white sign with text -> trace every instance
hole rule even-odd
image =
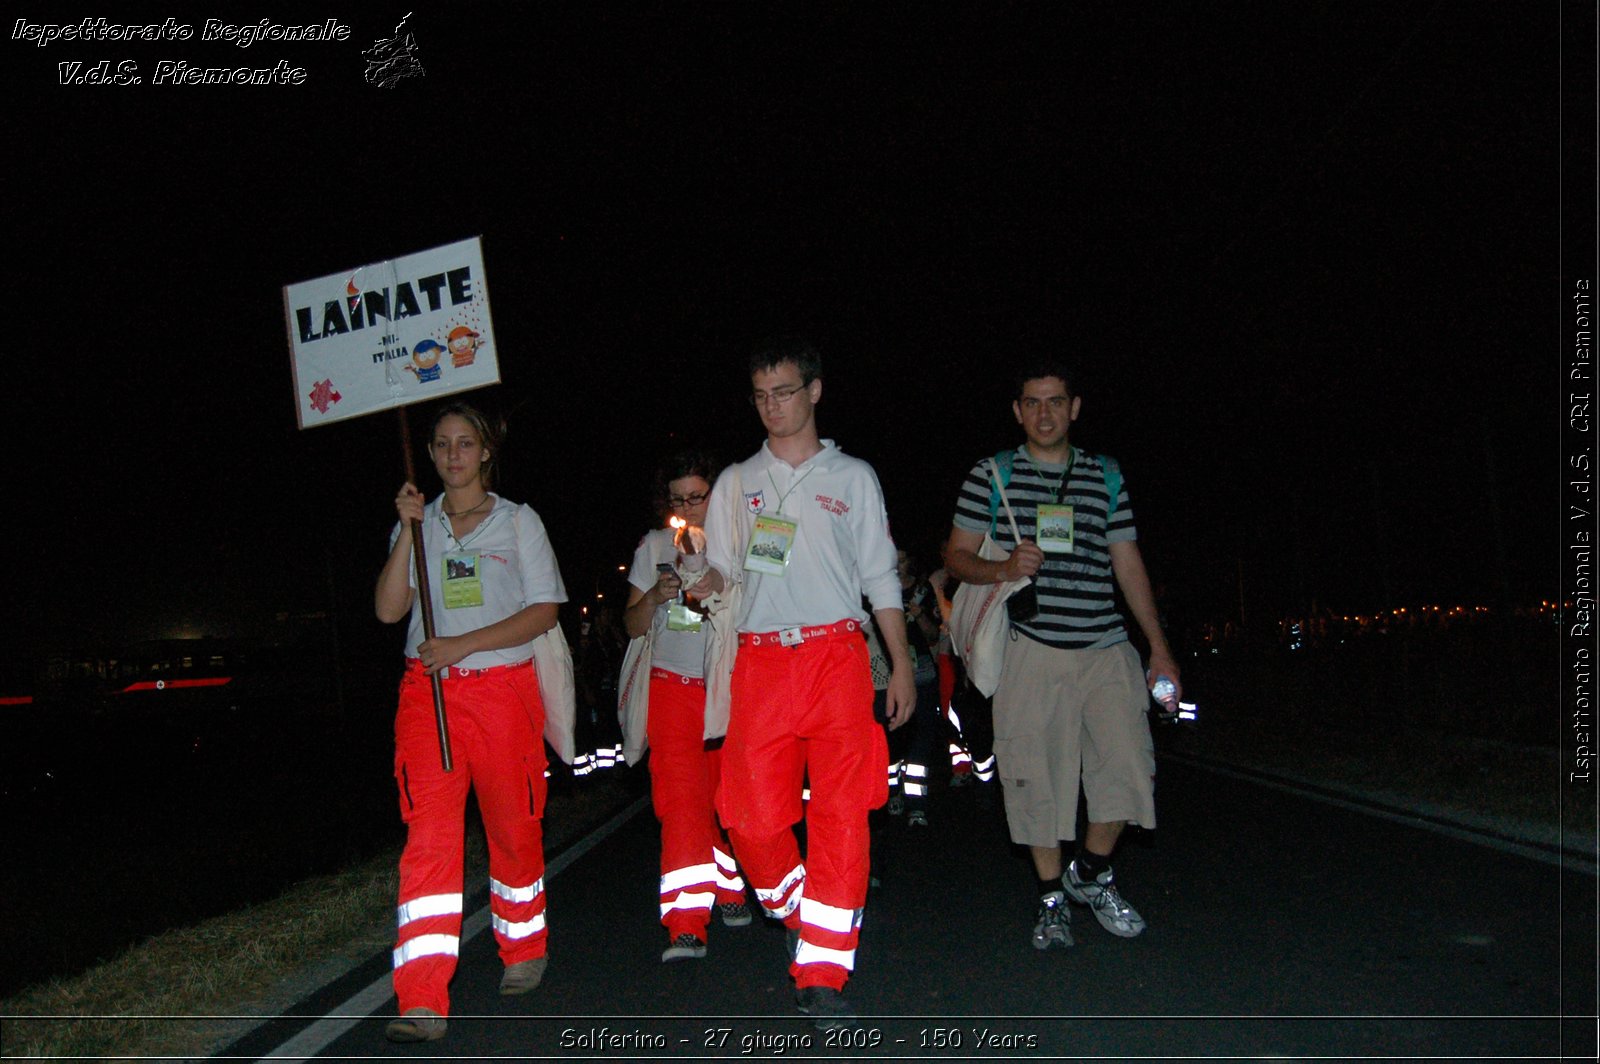
[[[283,292],[299,426],[303,429],[498,383],[500,379],[480,239],[474,238],[285,287]]]

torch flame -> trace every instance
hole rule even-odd
[[[687,523],[685,520],[674,515],[669,518],[669,525],[675,529],[681,529],[686,527]]]
[[[676,529],[673,539],[679,556],[678,564],[691,572],[700,572],[705,567],[705,537],[702,530],[674,516],[671,522]]]

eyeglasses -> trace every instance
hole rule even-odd
[[[802,385],[774,389],[770,392],[758,391],[753,392],[749,397],[751,404],[758,407],[764,406],[770,401],[782,405],[793,399],[795,395],[806,388]]]
[[[709,493],[697,492],[687,496],[669,495],[668,500],[671,507],[676,509],[701,505],[709,498]]]

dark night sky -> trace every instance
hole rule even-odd
[[[21,593],[4,595],[14,650],[177,632],[252,632],[277,610],[368,610],[401,469],[393,414],[296,431],[280,286],[481,233],[505,384],[478,397],[512,418],[506,492],[544,515],[575,600],[626,559],[648,522],[647,473],[672,432],[743,456],[761,440],[741,365],[751,341],[776,330],[810,333],[828,359],[821,430],[878,467],[897,537],[921,544],[943,536],[959,479],[977,457],[1020,438],[1008,412],[1008,360],[1023,351],[1064,351],[1088,374],[1077,441],[1122,458],[1151,567],[1187,617],[1222,617],[1237,608],[1239,570],[1260,616],[1315,601],[1342,609],[1494,599],[1502,571],[1514,600],[1555,593],[1556,431],[1559,26],[1557,5],[1395,2],[1188,4],[623,3],[512,5],[418,3],[410,22],[426,74],[386,91],[364,83],[360,52],[411,9],[116,5],[120,21],[248,17],[351,24],[349,43],[8,43],[5,204],[13,251],[12,320],[32,335],[11,353],[13,408],[24,410],[4,540]],[[169,57],[201,66],[301,64],[303,86],[152,86],[148,78]],[[146,85],[58,86],[57,62],[135,59]]]

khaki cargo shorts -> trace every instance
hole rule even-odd
[[[1146,828],[1155,828],[1153,744],[1147,717],[1148,692],[1138,654],[1129,642],[1103,649],[1057,650],[1021,635],[1007,642],[1001,678],[994,700],[995,748],[1011,839],[1018,844],[1045,847],[1076,838],[1080,777],[1090,822],[1128,821]]]

